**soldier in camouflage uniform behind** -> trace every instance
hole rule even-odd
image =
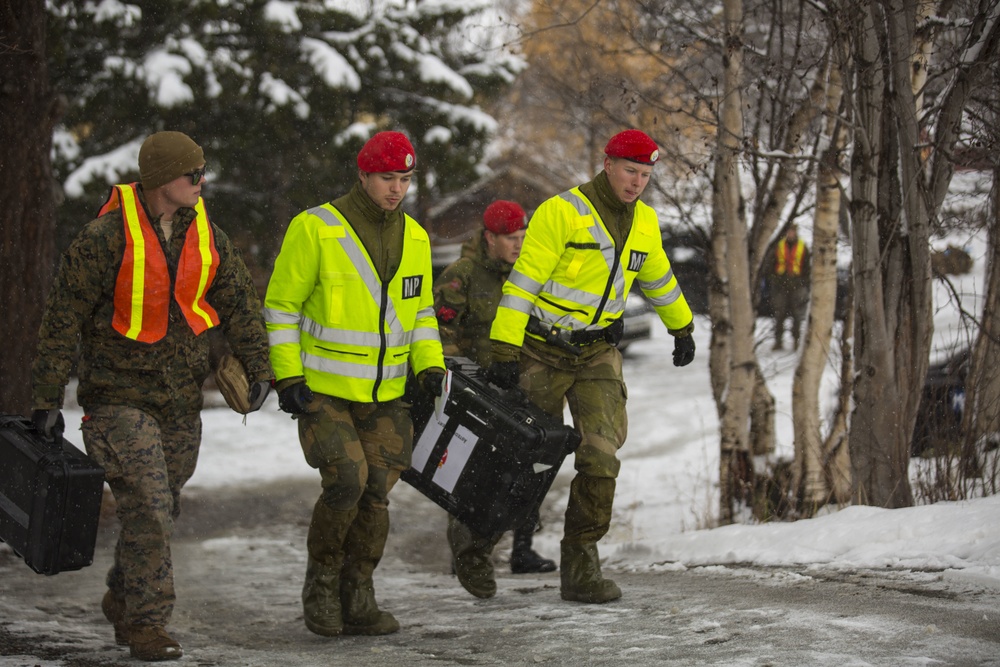
[[[604,170],[591,181],[544,201],[533,214],[520,255],[503,287],[503,296],[491,329],[491,364],[486,375],[501,386],[521,385],[533,402],[553,416],[561,417],[565,400],[583,440],[574,455],[575,470],[566,513],[560,560],[561,595],[564,600],[592,603],[607,603],[622,596],[619,587],[601,574],[597,543],[610,528],[616,480],[621,465],[616,455],[627,435],[626,398],[621,354],[615,347],[622,335],[624,308],[632,283],[636,281],[674,338],[673,363],[683,367],[694,359],[693,317],[664,253],[656,212],[639,200],[659,156],[654,140],[636,129],[614,135],[605,148]]]
[[[314,507],[306,541],[308,556],[302,595],[304,623],[309,630],[322,636],[390,634],[401,627],[392,614],[378,608],[372,575],[382,556],[389,530],[388,494],[411,461],[413,433],[408,405],[402,401],[408,372],[411,368],[423,390],[441,396],[445,364],[433,309],[430,244],[426,231],[400,208],[411,181],[416,157],[409,139],[400,132],[378,132],[364,146],[357,156],[358,180],[348,194],[300,213],[289,223],[267,290],[264,310],[280,408],[297,420],[300,443],[307,463],[320,471],[322,491]]]
[[[202,385],[209,372],[209,328],[219,325],[250,380],[249,402],[251,410],[259,409],[269,390],[272,377],[260,302],[247,267],[225,233],[208,220],[200,196],[205,174],[203,150],[182,132],[160,132],[147,137],[139,152],[140,183],[116,186],[101,216],[87,225],[64,254],[44,315],[32,375],[33,423],[47,438],[62,436],[61,406],[79,343],[79,402],[85,412],[82,428],[87,453],[103,468],[116,502],[121,528],[101,608],[114,627],[117,644],[129,645],[132,657],[150,661],[180,658],[183,649],[165,630],[176,601],[169,541],[180,510],[180,491],[195,470],[201,436]]]
[[[435,310],[446,356],[465,356],[486,369],[491,361],[489,331],[502,293],[502,287],[520,251],[527,219],[523,208],[515,202],[499,200],[489,205],[484,213],[484,229],[463,245],[462,257],[447,267],[434,283]],[[463,587],[474,596],[482,598],[492,597],[496,590],[491,554],[496,540],[477,535],[453,516],[449,516],[448,537],[454,560],[455,573]],[[532,549],[532,538],[538,524],[538,508],[524,524],[515,528],[510,566],[513,573],[551,572],[556,568],[555,562],[542,557]]]

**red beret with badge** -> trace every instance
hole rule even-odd
[[[384,131],[377,133],[368,140],[357,156],[357,162],[359,169],[368,173],[399,172],[407,172],[415,168],[415,151],[410,141],[404,134],[394,131]]]
[[[486,229],[496,234],[504,235],[513,233],[526,228],[527,222],[527,216],[523,208],[513,201],[497,200],[488,206],[484,213],[484,225]]]
[[[614,135],[607,144],[605,152],[609,157],[626,159],[638,163],[650,165],[655,164],[659,157],[658,146],[647,134],[635,129],[629,129]]]

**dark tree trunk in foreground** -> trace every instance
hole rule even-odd
[[[47,18],[44,0],[0,0],[0,203],[0,342],[0,413],[26,414],[30,408],[30,369],[45,297],[52,280],[55,256],[55,213],[51,164],[52,132],[59,112],[50,86],[46,58],[46,32]]]

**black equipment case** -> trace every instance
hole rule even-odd
[[[496,536],[522,523],[541,502],[564,460],[580,443],[580,434],[531,403],[520,390],[505,391],[487,381],[481,368],[465,357],[447,358],[448,372],[442,414],[435,413],[435,406],[426,393],[416,392],[411,412],[415,431],[412,467],[402,473],[402,479],[482,536]]]
[[[104,483],[104,470],[64,438],[57,444],[42,437],[28,420],[16,416],[0,415],[0,540],[7,543],[33,570],[41,574],[52,575],[62,571],[79,570],[93,562]]]

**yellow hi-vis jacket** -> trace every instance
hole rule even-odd
[[[277,380],[304,375],[307,385],[314,391],[356,402],[386,402],[403,396],[408,369],[412,366],[415,374],[431,367],[445,367],[433,304],[430,245],[426,231],[413,219],[406,215],[401,265],[387,285],[381,282],[366,250],[350,224],[336,208],[327,203],[298,214],[289,225],[266,292],[264,315],[269,338],[271,363]]]
[[[623,315],[626,297],[634,280],[638,279],[639,285],[668,329],[680,330],[692,323],[693,315],[682,293],[663,248],[656,213],[648,206],[637,200],[632,226],[622,248],[616,248],[612,237],[592,205],[577,187],[542,203],[531,218],[520,255],[503,289],[503,295],[491,329],[491,339],[520,347],[530,316],[536,316],[548,328],[554,327],[575,332],[603,329]]]

